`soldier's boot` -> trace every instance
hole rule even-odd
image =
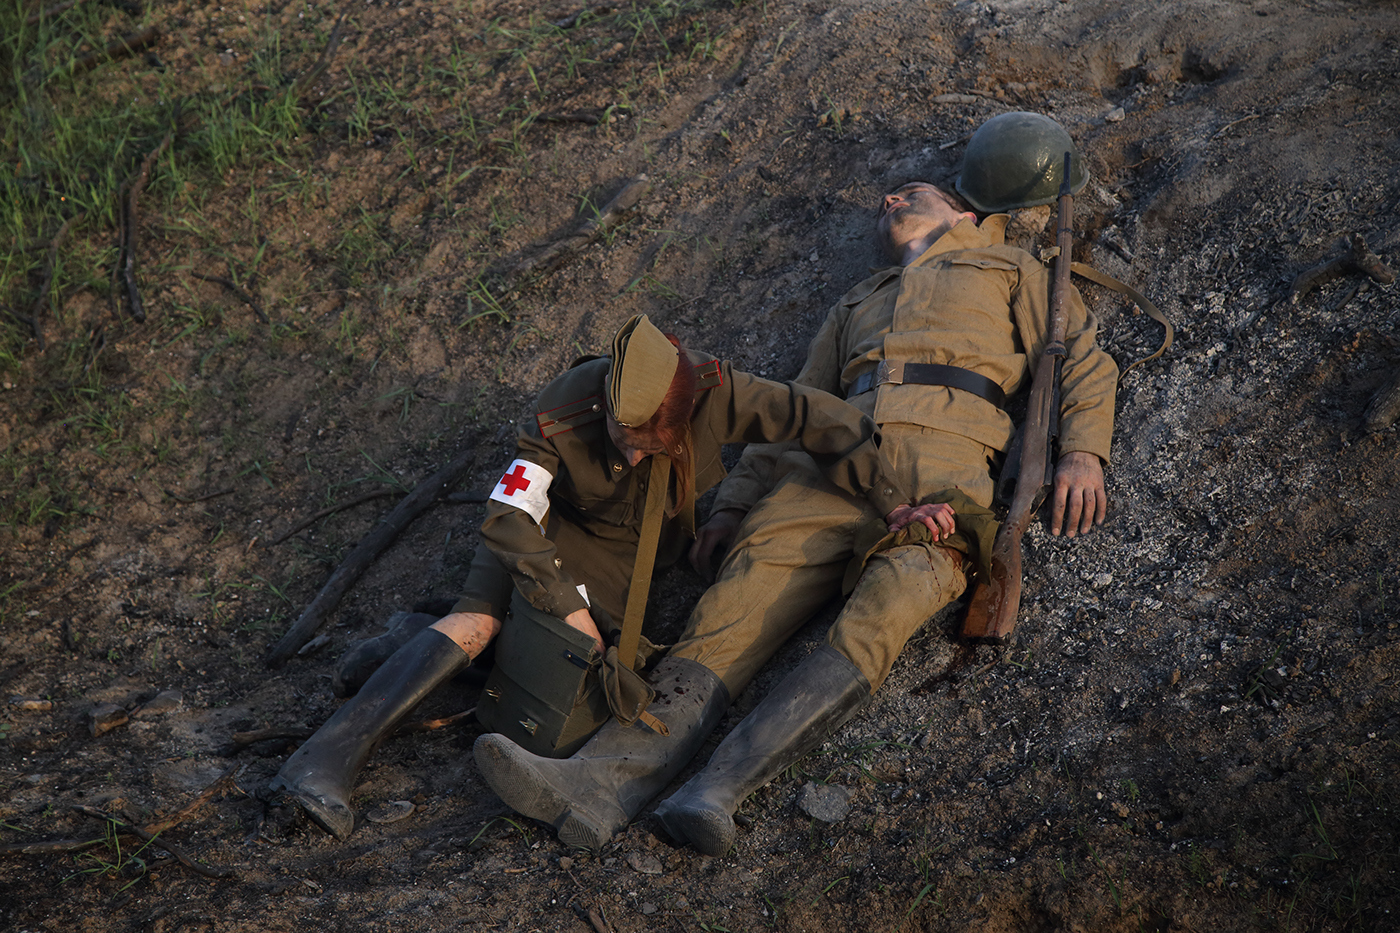
[[[355,814],[348,804],[356,777],[375,747],[428,693],[471,661],[469,655],[451,638],[434,629],[423,629],[371,675],[357,695],[341,706],[324,725],[290,757],[268,787],[273,794],[289,797],[317,824],[340,839],[348,837],[355,827]]]
[[[335,696],[342,698],[353,697],[380,666],[415,636],[438,620],[441,616],[420,612],[397,612],[387,621],[388,630],[379,636],[362,640],[351,646],[339,660],[333,672],[332,689]]]
[[[705,767],[656,809],[656,815],[673,840],[687,842],[703,854],[722,857],[733,845],[736,831],[733,816],[744,799],[808,753],[848,721],[870,696],[869,682],[848,658],[826,644],[818,648],[772,690],[722,741]]]
[[[499,734],[481,735],[474,745],[474,757],[485,781],[507,805],[523,815],[552,825],[563,843],[596,852],[631,821],[693,756],[729,705],[728,692],[718,677],[702,664],[686,659],[666,658],[657,664],[650,679],[658,694],[647,711],[665,724],[670,735],[659,734],[640,722],[626,728],[612,718],[570,759],[556,759],[533,755]]]

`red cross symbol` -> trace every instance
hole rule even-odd
[[[525,468],[523,464],[516,464],[513,470],[503,476],[501,483],[505,488],[505,495],[512,496],[518,491],[526,490],[530,485],[530,480],[524,478],[525,474]]]

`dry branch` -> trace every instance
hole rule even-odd
[[[145,313],[135,274],[135,260],[138,219],[137,205],[148,179],[151,168],[172,142],[175,133],[173,128],[165,135],[160,144],[144,158],[137,173],[125,192],[122,203],[122,231],[119,263],[120,273],[126,288],[131,316],[138,323],[145,321]],[[178,106],[175,122],[178,122]]]
[[[1389,284],[1395,280],[1394,272],[1370,249],[1365,240],[1360,234],[1352,234],[1349,238],[1350,252],[1345,256],[1335,258],[1306,270],[1295,278],[1290,290],[1289,301],[1295,305],[1313,289],[1353,271],[1365,274],[1378,284]]]
[[[140,31],[115,40],[102,49],[90,53],[75,61],[69,73],[75,75],[87,71],[109,60],[132,55],[143,50],[157,41],[161,35],[158,27],[152,26]]]
[[[281,543],[293,535],[328,516],[373,500],[393,495],[393,490],[383,489],[365,494],[349,501],[326,508],[293,527],[264,546],[271,547]]]
[[[279,668],[314,635],[343,596],[383,549],[387,547],[408,524],[459,480],[475,457],[476,449],[469,447],[418,486],[396,505],[381,523],[360,541],[323,587],[309,606],[264,659],[270,668]]]
[[[66,2],[59,3],[53,6],[30,15],[26,20],[26,26],[31,26],[36,25],[46,18],[51,18],[60,14],[77,5],[80,0],[66,0]]]
[[[571,253],[584,247],[618,223],[628,211],[635,207],[649,187],[649,179],[644,173],[631,180],[593,217],[580,224],[571,234],[548,245],[538,252],[520,261],[510,271],[510,275],[517,276],[530,272],[543,273],[555,267]]]
[[[77,851],[103,843],[103,838],[82,840],[73,839],[28,843],[22,843],[0,846],[0,857],[11,855],[40,855],[61,854]]]
[[[263,310],[258,300],[248,292],[230,279],[214,276],[210,276],[195,272],[191,272],[192,276],[198,279],[223,286],[251,308],[262,323],[270,323],[269,319]]]
[[[342,27],[346,14],[342,12],[330,34],[327,45],[317,62],[314,66],[295,80],[291,86],[289,93],[294,97],[300,98],[306,94],[316,82],[324,75],[335,55],[341,40]]]
[[[210,784],[192,801],[174,814],[144,827],[142,831],[153,836],[162,833],[187,820],[205,804],[219,794],[234,786],[233,782],[235,773],[240,770],[240,766],[235,765]]]
[[[219,869],[200,864],[182,849],[118,818],[95,808],[77,804],[73,809],[96,819],[108,821],[119,831],[132,835],[149,844],[164,850],[174,857],[185,867],[203,876],[216,879],[228,878],[233,875],[232,869]]]

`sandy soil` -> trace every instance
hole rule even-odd
[[[0,875],[0,928],[31,931],[518,930],[1390,931],[1400,926],[1400,759],[1397,429],[1367,430],[1366,405],[1397,378],[1395,289],[1351,270],[1291,301],[1292,281],[1361,235],[1385,262],[1400,263],[1399,20],[1394,2],[1101,0],[633,2],[585,9],[574,0],[350,3],[343,45],[317,88],[303,136],[278,159],[228,174],[195,215],[144,211],[146,323],[115,317],[91,290],[70,295],[49,336],[91,347],[106,401],[80,418],[52,380],[53,352],[31,346],[0,394],[0,445],[28,466],[4,478],[7,504],[44,490],[62,507],[0,530],[0,690],[52,706],[7,705],[0,718],[0,846],[102,838],[104,825],[77,805],[149,826],[227,776],[203,805],[160,837],[229,877],[205,878],[156,849],[6,855]],[[375,499],[272,542],[323,508],[372,490],[411,487],[463,448],[476,451],[463,491],[493,482],[536,390],[580,353],[601,352],[620,321],[643,310],[688,341],[774,378],[793,375],[825,309],[875,261],[867,239],[878,194],[910,178],[951,181],[971,130],[1009,108],[1047,111],[1072,130],[1094,174],[1076,213],[1086,259],[1150,294],[1177,323],[1176,346],[1122,378],[1108,520],[1100,533],[1072,543],[1032,529],[1020,641],[1007,649],[958,647],[951,613],[917,637],[872,705],[815,755],[751,799],[737,850],[720,860],[673,847],[645,815],[598,858],[567,852],[547,829],[516,820],[480,786],[470,754],[475,724],[392,739],[361,776],[358,831],[342,844],[258,796],[296,741],[230,747],[235,731],[314,727],[337,706],[328,685],[334,658],[399,608],[452,594],[474,550],[478,505],[441,503],[416,521],[364,575],[330,619],[328,645],[273,672],[261,658],[393,500]],[[329,32],[330,8],[229,1],[161,5],[163,62],[236,87],[250,22],[280,22],[289,43]],[[543,276],[510,271],[641,174],[651,186],[629,219]],[[1154,350],[1160,328],[1109,291],[1083,286],[1120,366]],[[661,636],[678,628],[701,583],[679,569],[658,579],[654,613]],[[720,735],[820,636],[826,613],[737,702]],[[849,815],[829,824],[808,816],[799,802],[809,783],[847,791]],[[193,270],[217,277],[244,272],[272,323]],[[475,688],[457,683],[429,699],[424,717],[471,708]],[[89,714],[104,702],[130,714],[130,723],[94,738]],[[397,823],[364,820],[398,800],[415,808]],[[567,22],[524,53],[522,35],[545,22]],[[180,692],[175,710],[137,709],[166,690]],[[511,124],[527,113],[605,119]],[[566,34],[580,52],[571,63],[549,50]]]

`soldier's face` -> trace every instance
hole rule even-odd
[[[877,234],[887,251],[893,254],[906,244],[944,232],[956,224],[964,214],[950,204],[933,185],[922,182],[911,182],[884,196],[877,217]]]
[[[609,415],[605,418],[610,439],[632,468],[638,466],[645,458],[654,454],[666,452],[666,448],[657,436],[648,431],[622,427]]]

